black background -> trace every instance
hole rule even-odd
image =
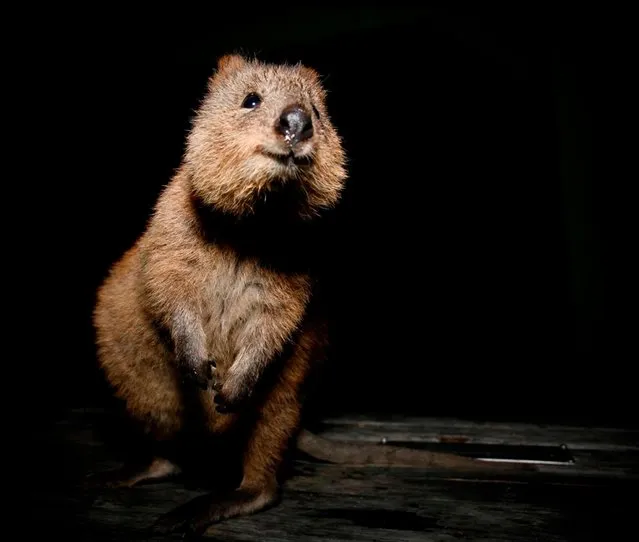
[[[95,365],[91,317],[95,291],[109,267],[143,230],[157,195],[179,164],[189,121],[219,56],[235,50],[257,55],[264,60],[306,62],[324,75],[332,120],[342,135],[349,158],[350,181],[338,214],[340,237],[333,251],[334,351],[323,386],[323,413],[409,414],[613,423],[634,421],[632,376],[636,355],[625,310],[632,281],[625,257],[635,245],[622,222],[631,177],[617,167],[625,155],[626,106],[631,102],[624,65],[617,69],[611,36],[619,37],[623,15],[573,9],[487,8],[447,3],[445,7],[277,8],[239,4],[226,13],[217,10],[175,13],[38,13],[31,27],[36,54],[21,63],[25,93],[17,162],[23,193],[16,204],[36,233],[19,227],[30,263],[27,351],[37,350],[31,405],[50,415],[68,406],[100,405],[106,394]]]

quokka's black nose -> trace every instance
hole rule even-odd
[[[300,105],[292,105],[285,108],[282,112],[276,124],[276,131],[288,138],[289,143],[294,144],[309,139],[313,134],[313,126],[311,117]]]

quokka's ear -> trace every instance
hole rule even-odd
[[[236,70],[241,68],[246,65],[247,61],[244,57],[238,54],[228,54],[219,58],[217,64],[217,70],[220,72],[224,72],[232,70]]]

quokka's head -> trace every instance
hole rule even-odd
[[[219,58],[217,69],[209,81],[208,91],[201,104],[188,137],[185,163],[191,177],[194,193],[205,203],[228,213],[239,216],[253,213],[258,203],[268,201],[269,195],[288,184],[293,184],[303,196],[299,199],[297,213],[303,217],[312,217],[324,208],[330,208],[338,201],[347,176],[345,155],[340,138],[329,117],[325,102],[326,92],[316,71],[303,65],[269,64],[233,54]]]

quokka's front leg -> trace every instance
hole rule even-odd
[[[184,380],[194,384],[202,389],[207,389],[215,374],[216,362],[207,356],[206,345],[206,338],[202,324],[195,311],[184,306],[176,309],[170,320],[170,332],[173,343],[176,364]]]

